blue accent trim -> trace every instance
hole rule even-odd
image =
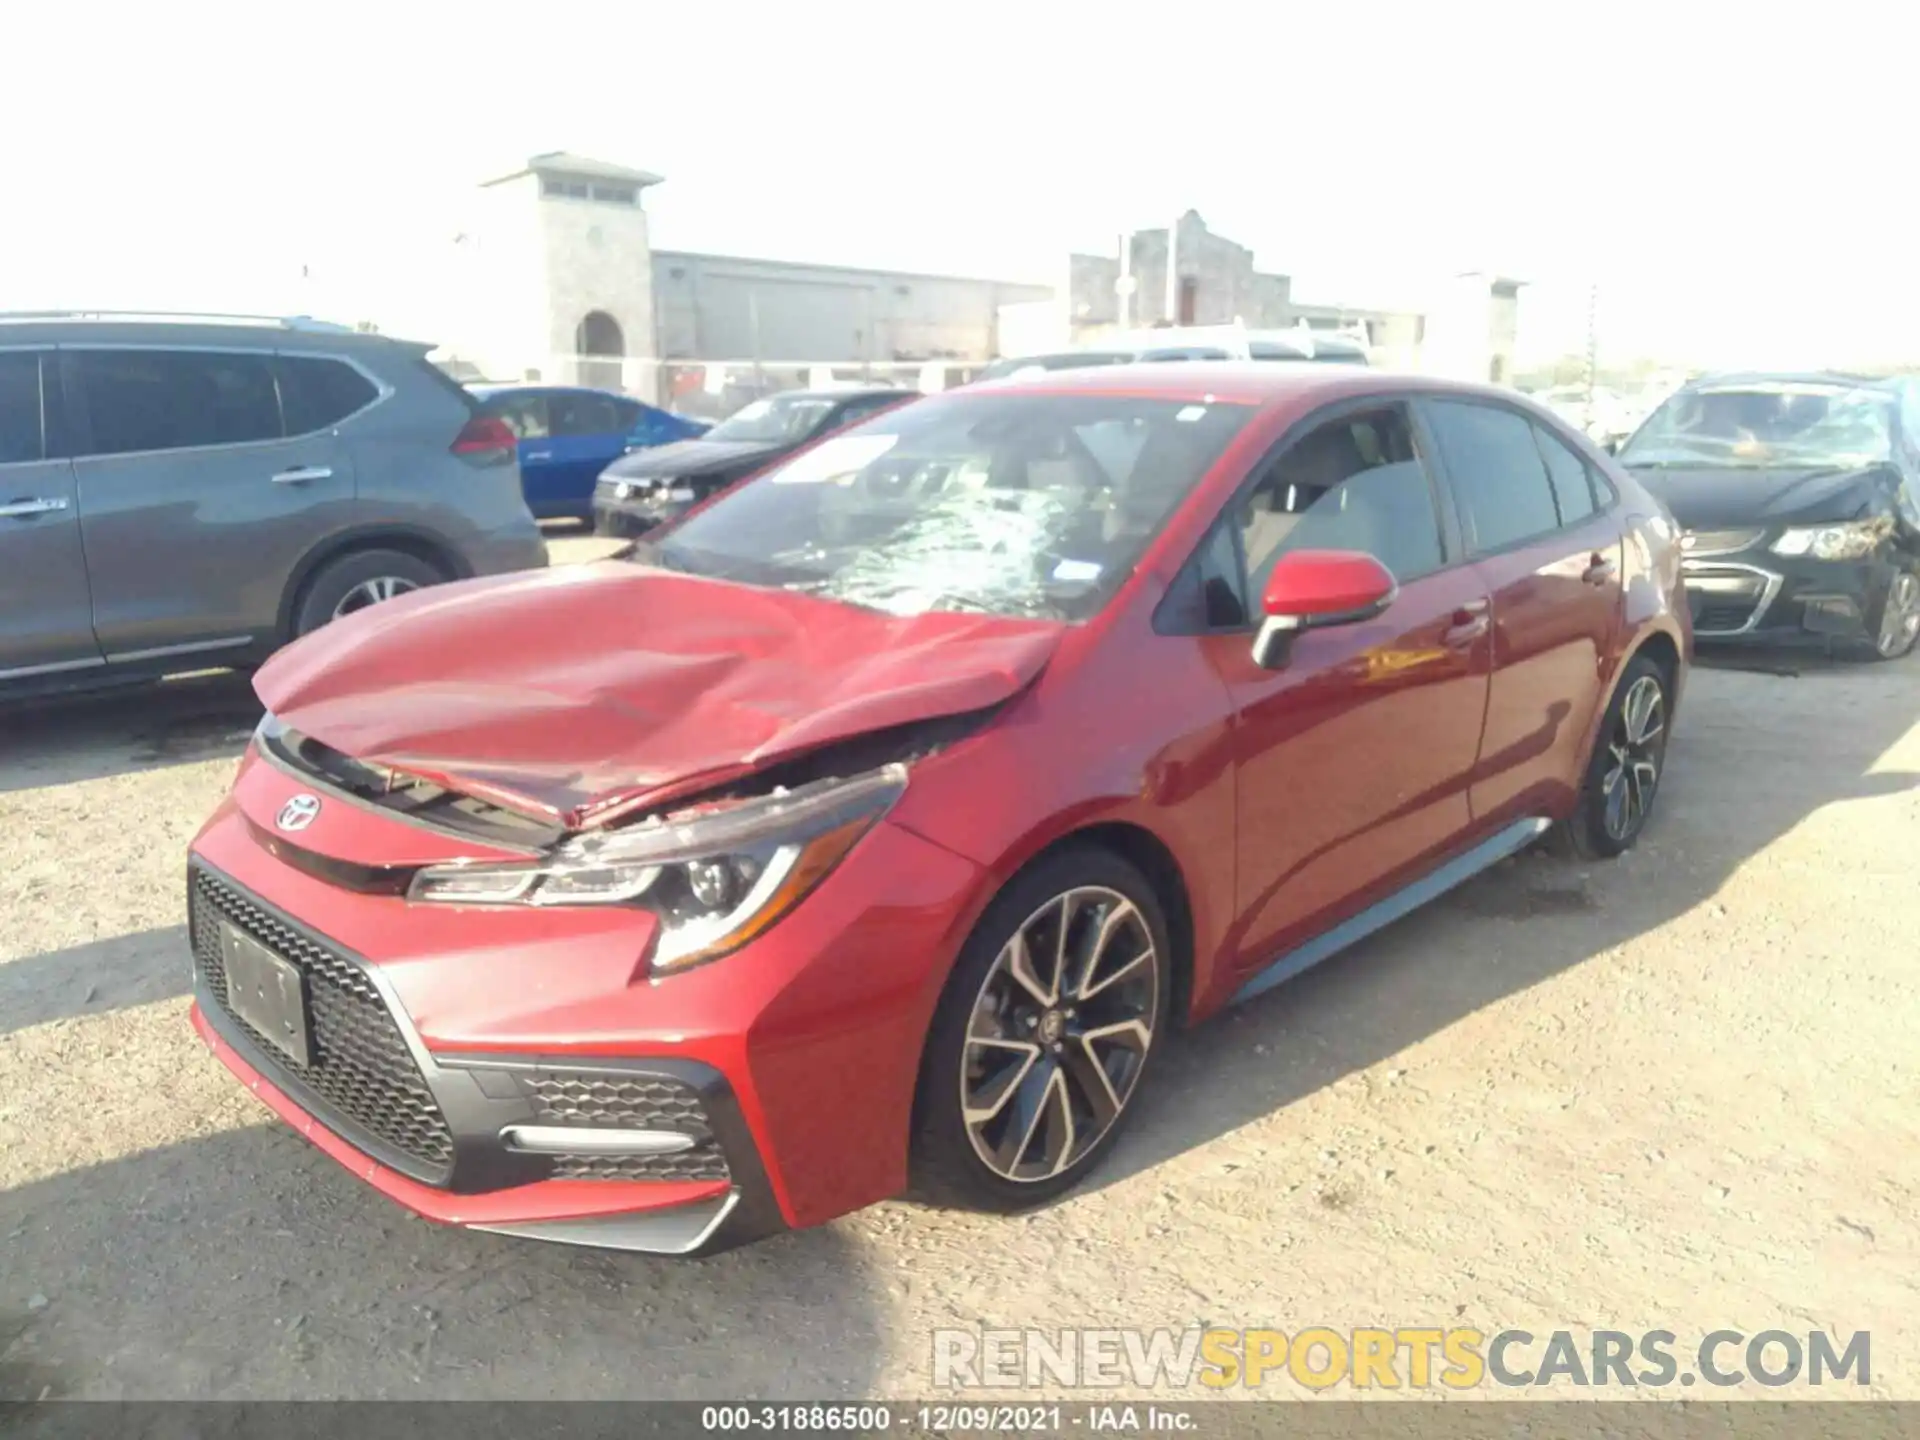
[[[1228,1002],[1236,1005],[1294,977],[1427,904],[1525,847],[1551,826],[1546,819],[1532,818],[1517,822],[1369,908],[1289,952],[1247,981]]]

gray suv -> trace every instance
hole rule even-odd
[[[546,548],[523,499],[513,434],[425,358],[430,347],[303,320],[0,314],[0,694],[85,687],[188,670],[255,663],[279,645],[354,609],[438,581],[545,565]]]

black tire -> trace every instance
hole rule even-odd
[[[1169,942],[1163,908],[1150,882],[1134,866],[1105,848],[1088,845],[1059,850],[1015,877],[991,903],[961,952],[934,1016],[919,1075],[910,1161],[913,1196],[928,1203],[1006,1213],[1045,1203],[1078,1183],[1109,1149],[1126,1123],[1171,1023],[1173,995]],[[1042,1123],[1026,1127],[1027,1145],[1041,1144],[1033,1169],[1057,1168],[1031,1177],[1002,1173],[983,1159],[964,1110],[969,1061],[991,1046],[1019,1050],[1022,1041],[968,1040],[976,1017],[982,1030],[1037,1037],[1020,1082],[1005,1086],[1008,1108],[1023,1085],[1039,1084],[1033,1111]],[[1015,985],[999,961],[1017,931],[1039,934],[1033,927],[1079,891],[1068,926],[1070,982],[1053,984],[1057,1002],[1037,1028],[1012,1014],[1013,1001],[1033,999],[1031,991]],[[1118,1097],[1117,1111],[1106,1123],[1085,1101],[1098,1075],[1106,1075],[1103,1106]],[[1110,918],[1107,946],[1092,974],[1085,968],[1094,939]],[[1138,1027],[1126,1017],[1151,985],[1151,1012]],[[1057,1161],[1046,1153],[1065,1129],[1067,1137]],[[1151,960],[1142,965],[1144,941],[1151,939]],[[982,1145],[999,1120],[984,1123]],[[1012,1171],[1020,1171],[1022,1153],[1014,1153]],[[1130,1034],[1080,1033],[1111,1031],[1129,1026]],[[1020,1066],[1017,1052],[1002,1073]]]
[[[1656,800],[1664,769],[1672,704],[1672,679],[1664,667],[1645,655],[1637,655],[1629,661],[1611,698],[1583,778],[1577,808],[1562,828],[1563,847],[1584,859],[1609,859],[1624,853],[1637,842]],[[1636,713],[1630,724],[1629,705],[1642,703],[1648,681],[1657,687],[1658,730],[1649,743],[1632,740],[1632,724],[1640,724],[1651,733]],[[1611,804],[1615,786],[1629,787],[1619,806]],[[1649,781],[1643,763],[1653,766]],[[1620,805],[1628,811],[1624,825]],[[1637,793],[1637,809],[1631,802]]]
[[[358,550],[327,562],[310,578],[295,609],[292,628],[294,637],[304,636],[330,622],[340,608],[365,587],[376,586],[385,579],[410,590],[441,583],[448,578],[439,568],[411,554],[388,549]]]
[[[1909,571],[1895,571],[1873,622],[1873,637],[1858,649],[1859,658],[1870,661],[1892,661],[1901,659],[1912,653],[1920,639],[1920,629],[1912,629],[1914,618],[1920,611],[1920,573]]]

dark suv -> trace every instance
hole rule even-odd
[[[337,616],[438,581],[545,565],[545,546],[522,497],[513,434],[425,358],[430,347],[303,320],[59,314],[0,315],[0,693],[82,687],[203,667],[247,664]]]

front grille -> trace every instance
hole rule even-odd
[[[319,1119],[330,1123],[337,1116],[346,1139],[356,1141],[355,1128],[411,1163],[394,1166],[428,1183],[444,1183],[453,1159],[453,1136],[390,1010],[361,965],[281,921],[236,887],[195,866],[191,873],[189,900],[192,947],[206,989],[226,1020],[252,1039],[274,1082],[297,1099],[314,1098]],[[224,920],[300,969],[306,979],[312,1063],[298,1067],[230,1009],[218,924]]]
[[[346,795],[382,809],[461,836],[522,849],[546,846],[561,837],[553,824],[439,785],[402,771],[358,760],[269,718],[256,736],[262,751],[282,769],[318,789]]]
[[[1766,532],[1762,529],[1732,529],[1686,532],[1682,538],[1682,549],[1688,556],[1693,557],[1734,553],[1749,548],[1763,538]]]
[[[726,1159],[713,1133],[699,1093],[691,1086],[666,1076],[639,1073],[536,1070],[518,1075],[520,1086],[534,1106],[533,1123],[546,1126],[671,1131],[693,1137],[694,1147],[674,1155],[612,1157],[580,1154],[556,1156],[552,1174],[560,1179],[726,1180],[730,1177]]]

